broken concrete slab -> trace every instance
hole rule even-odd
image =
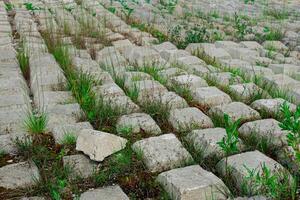
[[[123,138],[109,133],[98,131],[91,129],[85,129],[81,130],[76,143],[76,150],[81,151],[90,157],[91,160],[99,161],[103,161],[106,157],[111,155],[121,150],[126,147],[127,140]]]

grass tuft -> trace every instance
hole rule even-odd
[[[24,121],[24,126],[29,133],[34,134],[40,134],[45,133],[47,124],[48,118],[45,112],[35,113],[29,112],[31,113],[28,113],[25,120]]]

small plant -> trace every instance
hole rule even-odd
[[[22,73],[26,80],[29,80],[30,76],[29,65],[29,58],[26,51],[25,50],[24,43],[22,43],[22,47],[18,50],[17,57]]]
[[[172,14],[173,13],[176,6],[178,2],[178,0],[172,0],[164,1],[160,0],[160,4],[163,5],[164,9],[165,9],[169,12],[168,13]]]
[[[137,28],[142,31],[147,32],[148,32],[154,37],[158,39],[159,43],[160,43],[164,42],[168,40],[168,36],[163,33],[151,25],[146,24],[138,22],[132,22],[131,25],[131,27]]]
[[[33,141],[32,143],[32,141],[31,137],[25,137],[23,140],[23,138],[21,139],[17,137],[14,141],[15,144],[17,148],[20,152],[25,152],[31,149]]]
[[[41,8],[33,5],[31,2],[27,2],[23,4],[27,10],[34,12],[37,10],[41,10]]]
[[[137,85],[133,82],[133,86],[132,87],[134,88],[127,89],[125,92],[127,96],[135,102],[136,102],[139,96],[139,89]]]
[[[204,27],[198,26],[194,26],[193,28],[187,31],[185,39],[185,46],[186,46],[191,43],[201,43],[209,40],[207,29]]]
[[[128,136],[132,134],[132,132],[133,128],[130,126],[122,126],[124,127],[119,127],[117,128],[117,132],[121,134],[121,135]]]
[[[14,7],[14,5],[12,3],[8,2],[5,3],[5,8],[7,12],[12,11]]]
[[[48,119],[46,113],[44,112],[37,113],[35,112],[31,112],[29,113],[28,113],[26,118],[24,122],[24,126],[29,133],[34,134],[40,134],[45,133],[46,128]]]
[[[77,137],[73,134],[69,133],[68,133],[64,135],[61,141],[61,144],[66,145],[72,145],[76,144]]]
[[[288,19],[289,15],[288,11],[283,9],[266,9],[264,12],[265,15],[270,16],[278,20],[281,20]]]
[[[74,7],[70,5],[68,6],[64,6],[64,9],[69,12],[73,12],[71,11],[74,10]]]
[[[160,100],[154,101],[149,100],[145,102],[144,102],[142,106],[144,112],[150,115],[158,124],[161,128],[167,132],[168,131],[170,131],[170,128],[168,124],[169,124],[167,120],[169,116],[170,106]]]
[[[114,7],[109,7],[108,10],[109,11],[114,14],[115,14],[116,10],[116,8]]]
[[[5,150],[1,149],[0,150],[0,159],[2,159],[6,154]]]
[[[214,18],[220,18],[220,15],[218,11],[216,10],[214,10],[211,14],[210,12],[210,16],[212,16]]]
[[[184,98],[189,104],[192,104],[193,100],[193,97],[190,89],[188,89],[190,88],[186,86],[182,86],[175,84],[174,83],[170,89],[176,93],[180,96]]]
[[[60,200],[62,199],[61,194],[62,192],[63,194],[63,191],[67,184],[67,181],[66,180],[62,180],[58,179],[56,184],[53,184],[51,188],[50,193],[51,197],[55,200]]]
[[[117,0],[121,3],[122,7],[121,11],[125,16],[127,22],[128,22],[132,13],[133,13],[134,9],[129,7],[126,1],[122,0]]]
[[[182,32],[184,30],[183,26],[182,26],[178,24],[178,25],[175,26],[171,28],[168,32],[169,37],[171,41],[175,44],[176,44],[177,48],[178,48],[182,49],[186,47],[185,41],[181,38]]]
[[[246,4],[251,4],[249,3],[254,4],[255,2],[255,0],[244,0],[245,5]]]
[[[235,153],[239,151],[238,146],[239,139],[238,136],[238,128],[241,122],[241,119],[236,120],[238,121],[233,122],[230,117],[226,114],[224,114],[224,120],[226,132],[226,136],[222,138],[222,140],[217,143],[219,146],[224,152],[226,157],[225,158],[226,176],[228,176],[228,167],[227,163],[228,161],[228,156]]]
[[[167,81],[166,79],[159,74],[160,68],[156,66],[154,65],[156,64],[150,64],[152,65],[145,66],[141,69],[139,69],[139,70],[148,74],[152,76],[154,79],[155,80],[162,84],[162,85],[166,85]]]
[[[300,106],[297,106],[296,112],[294,113],[292,113],[290,108],[288,104],[286,103],[287,102],[283,103],[281,107],[281,111],[283,115],[283,119],[281,122],[279,126],[284,130],[288,131],[287,138],[288,145],[292,147],[295,152],[295,157],[298,163],[300,163]]]
[[[284,32],[282,30],[273,28],[265,27],[264,28],[264,33],[262,34],[256,34],[256,39],[258,42],[262,42],[267,40],[268,41],[278,41],[282,40],[284,36]]]
[[[290,175],[283,170],[278,170],[275,172],[268,168],[265,163],[262,163],[261,170],[255,169],[250,169],[245,166],[247,170],[248,174],[245,178],[244,182],[242,185],[243,192],[247,195],[253,195],[257,194],[264,195],[270,199],[279,200],[291,200],[296,199],[297,183]]]
[[[241,40],[243,40],[245,36],[249,31],[248,25],[247,24],[245,20],[240,16],[236,13],[235,12],[234,19],[234,27],[236,30],[237,37]]]

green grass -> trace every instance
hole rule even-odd
[[[157,29],[155,28],[151,25],[146,24],[135,21],[134,21],[130,23],[131,27],[136,28],[137,28],[142,31],[150,33],[153,37],[157,38],[159,42],[160,43],[164,42],[168,40],[168,36],[163,33]]]
[[[294,113],[292,113],[290,108],[288,104],[286,102],[281,106],[281,110],[283,117],[283,118],[280,124],[281,129],[284,130],[288,131],[287,138],[288,145],[292,147],[295,152],[295,157],[297,162],[300,164],[300,106],[297,106],[296,112]]]
[[[40,134],[45,133],[48,120],[47,114],[44,112],[35,113],[29,112],[31,113],[28,113],[25,120],[24,121],[24,126],[29,133],[34,134]]]
[[[244,3],[247,4],[254,4],[255,2],[255,0],[244,0]]]
[[[132,100],[135,102],[137,102],[139,95],[139,89],[137,85],[133,82],[132,88],[130,88],[126,90],[125,91],[126,95]]]
[[[114,7],[109,7],[108,10],[109,11],[114,14],[115,14],[116,10],[116,8]]]
[[[170,106],[169,106],[164,103],[160,101],[153,101],[149,100],[145,102],[144,102],[142,106],[142,110],[146,113],[150,115],[158,124],[160,128],[164,131],[169,132],[170,130],[169,124],[167,120],[169,116],[170,108]]]
[[[131,199],[143,199],[146,197],[156,196],[160,199],[169,199],[162,189],[155,180],[156,175],[152,175],[144,166],[141,160],[142,158],[140,153],[136,153],[130,148],[131,144],[127,144],[126,148],[117,153],[113,155],[102,163],[100,170],[94,173],[92,177],[95,187],[101,187],[105,185],[114,183],[117,181],[118,183]]]
[[[27,10],[34,12],[37,10],[41,10],[41,8],[37,6],[34,6],[31,2],[27,2],[23,4]]]
[[[247,21],[241,16],[236,13],[235,12],[234,19],[234,27],[236,30],[236,35],[239,40],[243,40],[246,34],[249,33],[249,29]]]
[[[289,18],[289,14],[287,10],[281,9],[268,9],[264,10],[264,15],[273,17],[274,18],[277,20],[282,20],[287,19]]]
[[[71,173],[71,169],[62,166],[62,157],[66,154],[64,149],[59,149],[55,148],[54,139],[49,135],[44,135],[38,139],[35,137],[29,137],[18,139],[18,138],[14,141],[18,150],[19,155],[23,156],[24,158],[32,160],[36,164],[39,169],[40,175],[40,180],[35,180],[36,183],[34,187],[28,188],[27,191],[33,196],[37,196],[42,195],[48,197],[52,199],[58,200],[67,198],[67,196],[71,196],[70,192],[66,192],[64,189],[69,185],[68,178]]]
[[[12,11],[14,9],[14,5],[12,3],[8,2],[5,3],[5,8],[7,12]]]
[[[0,159],[2,159],[7,153],[4,151],[6,150],[0,149]]]
[[[19,64],[21,70],[23,75],[26,80],[29,80],[30,76],[29,63],[29,58],[26,51],[25,50],[24,44],[22,41],[22,45],[19,49],[17,53],[17,57]]]
[[[226,156],[226,157],[231,154],[236,153],[239,151],[238,147],[237,145],[239,141],[238,134],[238,128],[241,122],[241,119],[238,120],[234,122],[231,119],[227,114],[224,114],[224,121],[226,132],[226,136],[222,138],[222,140],[217,143],[219,146],[224,152]]]
[[[224,114],[224,126],[226,130],[226,136],[223,137],[221,141],[217,142],[217,145],[221,148],[225,155],[225,160],[226,176],[229,176],[228,165],[228,156],[229,156],[235,153],[239,152],[238,143],[239,143],[238,132],[238,128],[241,122],[241,119],[239,119],[234,122],[231,119],[227,114]]]
[[[272,98],[281,98],[286,100],[292,103],[296,101],[295,100],[289,93],[289,90],[285,89],[278,88],[273,85],[274,84],[270,84],[263,80],[262,76],[256,75],[249,81],[251,81],[268,93]]]
[[[70,133],[68,133],[64,135],[60,143],[64,145],[75,145],[76,143],[77,138],[74,134]]]
[[[133,128],[130,126],[122,126],[124,127],[119,127],[118,126],[117,131],[119,134],[127,137],[131,135],[132,133]]]
[[[192,104],[193,103],[193,99],[191,91],[188,86],[182,86],[175,84],[173,84],[169,89],[173,91],[177,94],[182,97],[186,100],[188,104]]]
[[[273,28],[265,27],[264,29],[264,33],[262,34],[257,34],[256,32],[255,36],[256,34],[256,40],[261,43],[265,41],[281,41],[284,37],[284,32],[282,30]]]
[[[279,200],[292,200],[296,199],[297,189],[297,184],[296,180],[287,173],[288,172],[280,169],[275,172],[273,172],[263,163],[261,167],[261,171],[257,169],[250,169],[245,166],[249,174],[246,176],[242,185],[243,193],[247,195],[257,195],[255,194],[264,195],[270,199]]]
[[[159,74],[160,70],[160,67],[156,66],[154,65],[156,64],[151,64],[153,65],[149,65],[142,67],[144,68],[137,69],[140,71],[148,74],[151,75],[152,78],[157,81],[163,85],[166,85],[167,81],[166,79]]]

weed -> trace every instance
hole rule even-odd
[[[132,13],[133,13],[134,9],[129,7],[130,6],[128,6],[126,1],[121,0],[120,2],[122,6],[121,12],[125,15],[125,20],[128,22]]]
[[[130,126],[121,126],[123,127],[118,127],[117,130],[118,133],[122,135],[129,136],[132,134],[133,128]]]
[[[267,40],[268,41],[278,41],[282,40],[284,36],[284,32],[282,30],[278,29],[271,28],[267,27],[264,28],[264,33],[262,34],[256,34],[256,39],[258,42],[262,42]]]
[[[264,9],[264,14],[268,16],[270,16],[278,20],[281,20],[288,19],[289,15],[288,11],[283,9],[279,10],[280,9],[266,9],[265,11]]]
[[[188,86],[182,86],[175,84],[173,84],[170,89],[176,93],[180,96],[184,98],[189,104],[192,104],[193,102],[193,98],[192,93]]]
[[[102,185],[110,179],[114,177],[122,175],[125,172],[129,170],[134,163],[133,164],[134,153],[131,148],[128,145],[127,147],[118,153],[114,154],[107,162],[109,162],[105,164],[108,166],[104,168],[106,169],[100,170],[98,171],[100,172],[95,173],[93,178],[96,184],[98,185]]]
[[[116,10],[116,8],[114,7],[109,7],[108,10],[109,11],[114,14],[115,14]]]
[[[43,112],[38,113],[34,113],[30,112],[28,113],[25,120],[24,121],[24,126],[29,133],[34,134],[40,134],[45,133],[46,128],[47,124],[48,118],[45,112],[41,111]]]
[[[19,152],[23,154],[23,155],[27,154],[28,155],[24,157],[29,157],[30,153],[28,152],[31,152],[32,148],[31,148],[33,144],[33,142],[31,138],[32,137],[27,137],[20,139],[21,138],[16,138],[14,141],[15,144]]]
[[[133,84],[132,88],[127,89],[125,92],[127,96],[135,102],[136,102],[139,96],[139,89],[137,85],[133,82]]]
[[[293,97],[289,94],[289,90],[287,89],[282,89],[278,88],[272,84],[269,84],[264,81],[261,76],[257,75],[255,76],[254,76],[252,80],[255,84],[259,86],[264,90],[273,98],[281,98],[293,103],[295,101]]]
[[[169,12],[168,13],[172,14],[173,13],[176,6],[178,2],[178,0],[172,0],[164,1],[160,0],[159,4],[160,2],[161,6],[162,4],[164,8],[165,9]]]
[[[170,128],[167,120],[169,116],[170,107],[167,103],[167,105],[164,103],[160,101],[162,100],[154,101],[149,100],[145,102],[144,102],[142,106],[143,111],[151,116],[158,124],[162,129],[166,131],[170,131]]]
[[[0,150],[0,159],[2,159],[6,154],[5,150],[1,149]]]
[[[251,4],[249,3],[254,4],[255,2],[255,0],[244,0],[245,5],[246,4]]]
[[[113,67],[111,71],[112,77],[114,81],[120,88],[124,89],[125,87],[125,76],[120,75],[115,72],[114,67]],[[106,67],[107,66],[103,66],[104,70]]]
[[[205,52],[200,49],[196,49],[198,50],[195,50],[192,54],[198,57],[204,61],[207,65],[211,65],[219,68],[219,64],[217,62],[215,58],[212,58],[204,53]]]
[[[187,31],[185,39],[185,46],[186,46],[191,43],[201,43],[207,41],[208,41],[208,33],[205,27],[198,26],[194,26],[193,28]]]
[[[243,193],[248,195],[252,195],[259,194],[267,196],[269,198],[276,200],[281,200],[296,199],[297,182],[287,172],[283,170],[279,170],[274,172],[270,169],[263,163],[260,170],[256,169],[250,169],[245,166],[247,170],[248,174],[245,178],[244,182],[242,185]]]
[[[37,10],[41,10],[41,8],[37,6],[34,6],[31,2],[27,2],[23,4],[27,10],[34,12]]]
[[[236,30],[237,37],[241,40],[243,40],[245,36],[249,31],[248,25],[244,19],[236,13],[235,12],[234,19],[234,27]]]
[[[279,126],[284,130],[288,131],[287,138],[288,145],[292,147],[295,152],[295,156],[297,160],[298,163],[300,163],[300,106],[297,106],[295,113],[292,113],[288,104],[286,103],[287,102],[283,103],[281,107],[281,111],[283,115],[283,118]]]
[[[219,147],[224,151],[226,157],[225,158],[225,164],[226,172],[226,176],[228,176],[228,156],[235,153],[239,151],[238,146],[239,139],[238,136],[238,132],[237,130],[241,122],[241,119],[236,120],[238,121],[233,122],[230,117],[226,114],[224,114],[224,120],[226,132],[226,136],[222,138],[222,140],[216,143],[220,146]]]
[[[214,11],[210,13],[210,17],[211,16],[214,18],[220,18],[220,15],[218,11],[216,10],[214,10]]]
[[[273,152],[277,152],[278,149],[271,145],[273,141],[272,142],[273,138],[259,137],[258,139],[256,132],[253,132],[248,136],[244,138],[243,139],[244,142],[253,148],[258,150],[272,157],[275,157],[275,153]]]
[[[29,63],[29,58],[26,51],[25,52],[24,42],[22,42],[22,45],[18,51],[17,56],[17,57],[21,71],[22,71],[22,73],[26,80],[29,80],[30,76]]]
[[[12,3],[8,2],[5,3],[5,8],[7,12],[12,11],[14,9],[14,5]]]
[[[61,144],[66,145],[75,145],[76,143],[77,138],[74,134],[70,133],[68,133],[64,135],[61,141]]]
[[[64,9],[69,12],[73,12],[71,11],[74,10],[74,7],[70,5],[68,6],[64,6]]]
[[[167,81],[166,79],[162,77],[159,73],[160,69],[159,71],[159,67],[156,67],[153,63],[152,65],[144,66],[143,68],[139,69],[139,70],[148,74],[152,76],[154,79],[155,80],[162,84],[162,85],[166,85]]]
[[[159,43],[160,43],[164,42],[168,40],[168,36],[163,33],[155,28],[154,29],[153,25],[150,25],[138,22],[133,21],[131,24],[131,27],[136,28],[137,28],[142,31],[147,32],[148,32],[154,37],[158,39]]]
[[[180,25],[179,24],[171,28],[168,32],[169,37],[170,41],[172,41],[175,45],[176,43],[177,48],[183,49],[187,46],[186,45],[185,41],[181,38],[182,32],[185,29]]]

